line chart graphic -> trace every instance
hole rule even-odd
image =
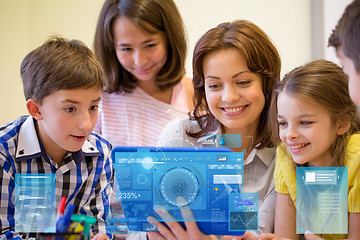
[[[230,230],[239,230],[246,231],[257,230],[258,226],[258,216],[257,212],[230,212]]]

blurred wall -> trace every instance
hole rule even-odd
[[[22,84],[19,71],[21,62],[27,53],[41,45],[50,35],[57,34],[67,38],[77,38],[83,41],[91,48],[97,19],[100,9],[103,3],[103,0],[63,0],[59,1],[55,0],[0,0],[0,95],[1,108],[0,121],[0,126],[13,120],[21,115],[27,114],[23,92]]]

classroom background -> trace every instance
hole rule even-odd
[[[175,0],[184,21],[188,36],[188,55],[186,65],[187,76],[192,77],[192,69],[191,65],[193,49],[197,40],[209,29],[222,22],[240,19],[246,19],[252,21],[266,32],[279,50],[282,62],[282,71],[281,76],[295,67],[315,59],[322,58],[337,62],[333,48],[327,48],[327,39],[350,0],[240,0]],[[69,39],[77,38],[83,41],[92,49],[93,40],[97,19],[104,0],[0,0],[0,94],[1,109],[0,120],[0,126],[8,122],[15,120],[18,116],[27,114],[19,70],[21,62],[27,53],[36,48],[46,41],[50,35],[57,34]]]

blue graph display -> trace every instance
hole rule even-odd
[[[257,212],[230,212],[230,229],[233,230],[244,230],[242,231],[249,230],[257,230],[258,222]]]
[[[296,184],[297,190],[296,195],[297,203],[296,207],[297,211],[296,216],[296,229],[298,234],[302,234],[307,231],[310,231],[317,234],[348,234],[348,211],[347,207],[348,173],[347,167],[296,167]]]
[[[257,216],[258,200],[252,213],[247,208],[243,216],[243,210],[234,208],[232,201],[237,197],[241,196],[243,176],[243,152],[233,152],[226,148],[155,148],[115,147],[112,153],[115,171],[115,189],[116,199],[122,202],[127,228],[133,231],[152,231],[157,230],[146,221],[148,215],[161,219],[153,209],[165,209],[175,218],[170,221],[195,221],[182,218],[179,208],[188,208],[192,210],[195,220],[202,231],[207,234],[224,235],[242,235],[246,229],[257,229],[258,223]],[[116,223],[121,222],[114,219],[107,219],[111,223],[110,230],[117,232]],[[238,223],[239,217],[245,222],[242,227]],[[162,219],[169,222],[171,219]]]
[[[254,231],[258,231],[258,222],[259,200],[259,193],[244,193],[236,194],[232,193],[229,197],[229,210],[230,230]]]
[[[15,231],[20,232],[55,232],[56,222],[56,210],[55,191],[56,179],[55,174],[15,174]]]

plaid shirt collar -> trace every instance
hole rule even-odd
[[[37,133],[34,122],[37,121],[33,117],[29,116],[22,125],[19,132],[17,148],[16,152],[15,161],[18,162],[25,160],[31,159],[42,156],[46,159],[48,159],[48,155],[46,153],[43,145]],[[101,156],[101,155],[97,148],[93,145],[87,140],[86,140],[83,145],[81,149],[75,152],[71,152],[73,158],[77,164],[81,162],[84,156]]]

